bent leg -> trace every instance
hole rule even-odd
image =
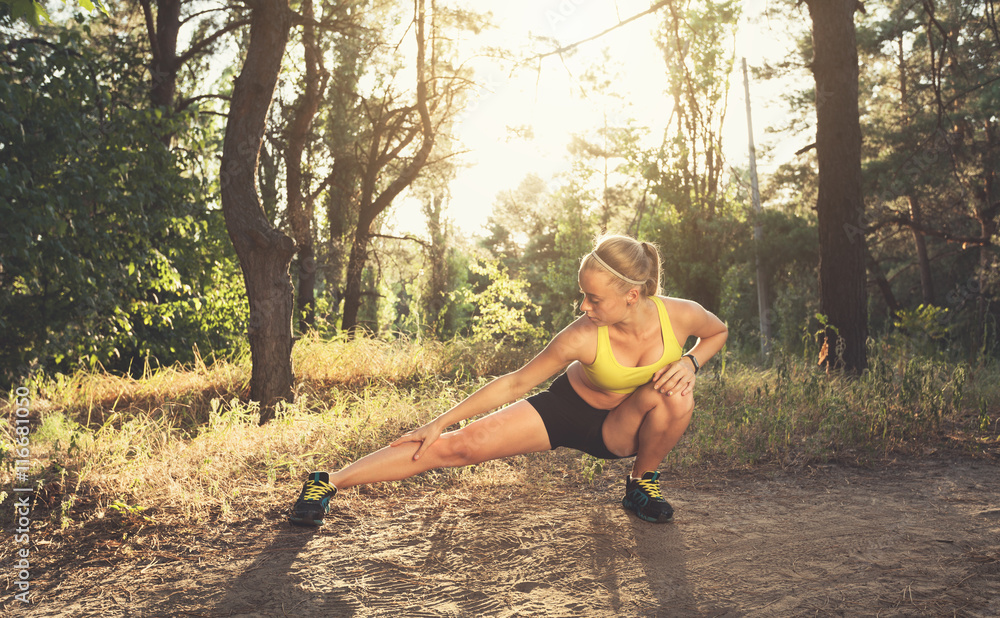
[[[401,480],[435,468],[464,466],[514,455],[551,449],[546,430],[541,418],[529,402],[522,400],[467,425],[461,429],[442,434],[417,460],[412,460],[419,443],[407,443],[396,446],[388,446],[366,456],[330,475],[330,482],[340,489],[373,482]]]
[[[631,475],[638,477],[647,471],[655,471],[669,452],[674,448],[689,425],[695,403],[691,394],[666,396],[658,392],[648,383],[637,390],[609,414],[602,429],[605,445],[614,453],[621,456],[636,455]]]

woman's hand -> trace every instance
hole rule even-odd
[[[419,442],[421,443],[414,455],[412,460],[418,460],[423,453],[438,439],[442,432],[442,428],[439,428],[437,418],[421,427],[408,432],[390,444],[390,446],[394,447],[413,442]]]
[[[692,392],[695,382],[695,374],[693,366],[689,359],[683,357],[655,373],[652,380],[654,389],[667,396],[672,396],[676,393],[683,396]]]

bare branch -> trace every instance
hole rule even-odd
[[[235,21],[208,37],[192,45],[185,53],[178,57],[177,61],[180,66],[195,56],[203,51],[222,36],[234,30],[250,24],[249,19]]]
[[[231,5],[222,7],[210,9],[192,14],[186,17],[179,22],[182,26],[183,25],[196,18],[209,13],[227,11],[232,11],[238,9],[239,7]]]
[[[654,13],[665,6],[670,4],[670,0],[662,0],[648,9],[623,20],[617,24],[597,34],[558,48],[554,50],[537,55],[533,59],[542,59],[549,56],[556,55],[560,55],[565,52],[573,49],[585,43],[595,40],[604,36],[613,31],[649,14]]]
[[[894,224],[901,227],[905,227],[924,234],[940,238],[948,242],[961,243],[964,245],[977,245],[984,246],[992,244],[990,238],[986,238],[979,236],[965,236],[951,233],[946,231],[928,227],[915,223],[908,215],[897,215],[883,220],[879,223],[869,227],[867,231],[874,231],[886,225]]]
[[[410,235],[402,236],[395,236],[377,233],[372,233],[371,238],[379,238],[393,240],[410,241],[415,242],[427,248],[428,248],[432,245],[424,240]]]
[[[150,4],[150,0],[139,0],[143,10],[144,19],[149,37],[151,51],[154,61],[159,61],[159,45],[157,42],[157,34],[155,28],[155,21]]]
[[[176,109],[178,112],[186,110],[192,104],[200,100],[207,99],[217,99],[225,101],[230,101],[231,99],[229,96],[213,94],[208,94],[204,95],[200,95],[187,98],[177,104]]]

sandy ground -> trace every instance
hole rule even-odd
[[[648,525],[620,508],[621,482],[612,468],[591,485],[555,481],[531,485],[508,481],[473,491],[463,483],[428,491],[415,486],[377,497],[353,491],[323,529],[292,528],[279,519],[277,507],[249,516],[238,525],[164,531],[157,547],[123,553],[112,537],[101,547],[63,547],[34,574],[31,606],[14,601],[7,568],[3,614],[31,616],[395,616],[399,617],[490,616],[1000,616],[1000,462],[941,458],[862,470],[835,466],[720,474],[692,472],[664,480],[664,492],[678,511],[673,524]],[[34,550],[44,557],[44,543]]]

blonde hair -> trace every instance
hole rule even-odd
[[[628,236],[604,234],[595,240],[595,250],[584,257],[581,262],[580,270],[603,270],[613,275],[618,288],[624,293],[635,287],[639,287],[642,294],[646,296],[657,296],[660,291],[660,256],[657,248],[653,243],[641,242]]]

